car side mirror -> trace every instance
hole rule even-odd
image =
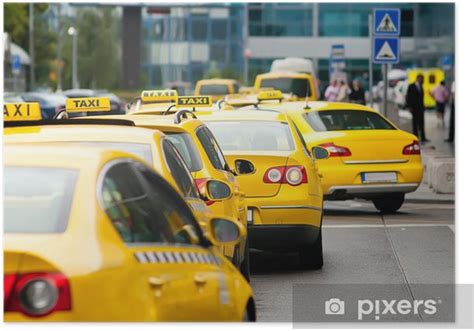
[[[233,193],[231,187],[225,182],[221,180],[211,179],[207,181],[205,187],[204,185],[204,190],[201,190],[201,193],[204,199],[210,201],[222,201],[231,198]]]
[[[312,149],[312,154],[313,158],[318,160],[321,159],[325,159],[329,158],[329,152],[326,148],[318,146]]]
[[[235,161],[235,170],[238,175],[252,174],[256,171],[255,167],[252,162],[251,162],[247,160],[239,159]]]
[[[216,245],[229,244],[233,245],[238,243],[243,237],[247,235],[246,229],[241,223],[227,219],[221,218],[214,218],[209,221],[209,231],[208,235],[211,242]]]

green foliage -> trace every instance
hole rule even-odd
[[[78,35],[78,78],[81,88],[113,89],[118,87],[120,76],[120,44],[118,38],[118,27],[119,19],[114,9],[107,7],[77,9],[76,25],[74,22],[63,22],[64,30],[62,53],[64,63],[63,74],[63,89],[70,88],[72,84],[72,36],[67,35],[67,29],[73,25],[76,27]]]
[[[51,29],[44,15],[50,4],[34,4],[34,36],[35,58],[35,73],[37,85],[47,85],[50,83],[49,78],[49,74],[53,66],[53,61],[56,50],[56,39],[55,34]],[[4,30],[10,35],[11,41],[17,44],[29,53],[29,3],[6,3],[4,6]]]

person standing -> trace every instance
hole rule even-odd
[[[348,87],[344,80],[341,80],[340,83],[339,88],[339,92],[337,97],[337,101],[340,102],[348,102],[349,100],[349,92],[350,92]]]
[[[414,134],[420,138],[421,142],[426,142],[430,141],[426,138],[424,126],[424,113],[425,109],[424,104],[424,94],[423,85],[424,79],[423,75],[419,74],[416,78],[415,82],[409,85],[407,92],[406,99],[406,103],[408,107],[412,114],[413,135]]]
[[[360,83],[358,80],[353,80],[352,83],[352,87],[349,96],[349,101],[353,103],[364,105],[366,104],[365,96],[365,92]]]
[[[338,84],[336,80],[333,80],[330,85],[326,88],[325,93],[324,95],[326,100],[331,102],[336,101],[337,97],[339,93],[339,89]]]
[[[449,92],[445,85],[445,81],[441,81],[441,83],[430,92],[430,95],[435,99],[436,103],[436,111],[438,119],[438,126],[440,126],[444,127],[444,114],[447,102],[448,102],[449,98]]]

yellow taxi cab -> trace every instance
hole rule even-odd
[[[232,321],[255,320],[255,306],[252,291],[248,283],[213,244],[237,241],[245,232],[245,228],[229,219],[215,218],[208,221],[209,233],[205,236],[188,206],[171,186],[145,163],[133,154],[95,147],[43,144],[8,145],[4,149],[4,319],[8,322],[42,322],[65,321],[74,322],[111,321]]]
[[[186,165],[180,154],[170,139],[160,131],[134,127],[133,122],[114,120],[95,121],[93,117],[89,117],[82,119],[67,119],[38,122],[28,122],[21,126],[17,123],[4,129],[4,143],[61,143],[66,142],[71,145],[88,146],[98,146],[126,151],[139,157],[149,164],[168,181],[174,188],[180,192],[191,208],[202,225],[212,216],[203,198],[209,201],[219,201],[230,198],[230,188],[227,183],[217,180],[212,180],[202,187],[200,194]],[[107,98],[79,98],[66,100],[66,112],[92,112],[110,109]],[[10,108],[18,106],[25,110],[25,115],[23,119],[31,119],[26,112],[26,104],[12,104],[5,107]],[[8,126],[9,119],[3,116]],[[208,195],[212,188],[212,198]],[[90,104],[91,100],[97,104]],[[109,114],[106,118],[111,118]]]
[[[432,96],[431,91],[435,88],[440,85],[441,81],[445,80],[445,74],[443,70],[439,68],[415,68],[407,71],[407,80],[409,85],[415,82],[418,75],[423,75],[424,79],[423,87],[424,93],[424,104],[426,108],[435,108],[436,102]]]
[[[319,146],[326,148],[330,153],[329,158],[319,163],[325,200],[343,200],[357,198],[371,200],[377,209],[384,213],[394,213],[403,205],[405,194],[416,190],[420,184],[423,176],[420,145],[416,136],[401,130],[383,116],[371,108],[366,106],[349,103],[315,102],[284,102],[257,106],[262,109],[270,109],[288,113],[303,137],[309,149]],[[241,109],[255,108],[252,106]]]
[[[256,77],[254,86],[256,90],[260,90],[262,88],[272,88],[286,94],[291,94],[297,97],[297,100],[303,101],[306,100],[314,101],[318,100],[318,96],[317,83],[315,78],[313,75],[306,73],[302,73],[290,71],[283,71],[279,72],[271,72],[258,75]]]
[[[194,94],[197,96],[200,95],[211,95],[214,103],[228,94],[237,93],[239,90],[239,85],[237,81],[233,79],[225,79],[215,78],[213,79],[206,79],[200,80],[196,83],[195,92]]]
[[[318,270],[323,264],[322,234],[321,228],[323,213],[323,195],[318,174],[318,159],[328,157],[328,152],[320,146],[312,151],[308,150],[293,124],[285,114],[275,111],[253,111],[216,112],[211,115],[198,116],[213,132],[227,159],[238,173],[237,180],[245,192],[248,211],[248,230],[250,247],[263,250],[299,252],[301,267]]]
[[[139,109],[133,113],[125,115],[113,115],[105,117],[99,116],[93,117],[98,120],[107,119],[124,119],[132,122],[139,127],[158,130],[164,133],[177,149],[183,158],[200,190],[209,186],[208,182],[212,181],[210,186],[216,187],[215,181],[223,182],[230,187],[230,197],[225,199],[210,199],[207,203],[212,215],[223,215],[246,226],[247,222],[247,211],[244,193],[241,189],[218,144],[212,134],[203,122],[196,118],[194,112],[188,109],[205,109],[204,114],[213,105],[209,96],[180,96],[170,110],[171,115],[165,116],[163,104],[157,104],[155,111],[149,107],[143,112]],[[229,257],[248,280],[250,276],[249,265],[249,251],[246,237],[237,245],[225,245],[223,248],[225,256]],[[157,102],[162,99],[160,97],[156,97]],[[215,191],[221,191],[215,187]],[[177,113],[175,109],[180,109]]]

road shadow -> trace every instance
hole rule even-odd
[[[250,254],[250,268],[251,274],[261,274],[293,272],[301,270],[299,263],[299,258],[297,253],[281,253],[265,252],[257,250],[251,249]]]

